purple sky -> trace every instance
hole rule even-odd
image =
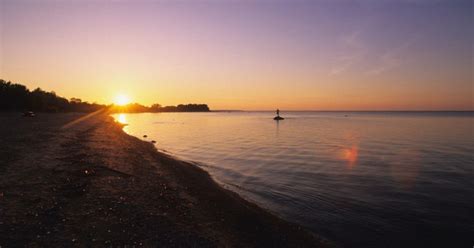
[[[441,0],[418,1],[414,0],[306,1],[225,1],[108,1],[104,0],[86,1],[67,0],[45,1],[0,0],[0,78],[56,92],[67,97],[79,97],[84,100],[110,103],[117,94],[127,94],[132,100],[148,104],[158,102],[164,104],[195,102],[208,103],[214,109],[333,109],[390,109],[427,110],[442,109],[473,110],[473,1]]]

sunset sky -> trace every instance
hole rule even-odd
[[[31,88],[40,87],[66,97],[77,97],[92,102],[111,103],[116,95],[127,95],[132,101],[148,104],[208,103],[212,109],[263,110],[267,109],[306,110],[473,110],[473,8],[471,0],[382,0],[326,1],[218,0],[206,1],[164,0],[120,1],[97,0],[89,1],[67,0],[44,1],[0,0],[0,78],[26,85]]]

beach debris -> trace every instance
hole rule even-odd
[[[143,138],[147,138],[148,136],[147,135],[143,135]]]
[[[24,112],[23,115],[25,117],[35,117],[36,116],[34,112],[30,111],[26,111],[28,112]]]
[[[152,140],[151,143],[155,144],[157,142],[154,140]]]

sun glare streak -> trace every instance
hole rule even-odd
[[[100,109],[96,111],[88,114],[72,121],[62,126],[61,129],[65,129],[75,125],[92,117],[98,114],[103,113],[109,110],[106,109]]]

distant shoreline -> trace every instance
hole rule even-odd
[[[281,111],[290,112],[349,112],[360,113],[369,112],[367,113],[374,112],[374,113],[381,112],[385,112],[389,113],[392,112],[396,113],[399,112],[403,113],[405,112],[410,113],[410,112],[414,113],[437,112],[459,112],[474,113],[474,110],[286,110],[282,109]],[[275,110],[212,110],[208,112],[275,112]]]

